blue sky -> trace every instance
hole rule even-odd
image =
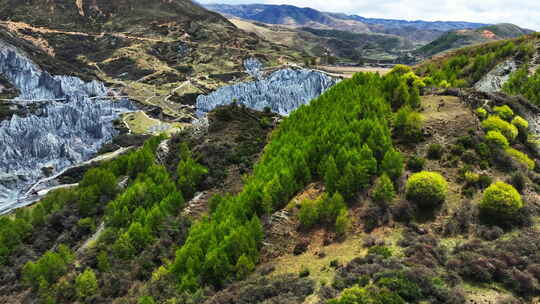
[[[425,20],[466,21],[488,23],[511,23],[534,30],[540,30],[540,1],[523,0],[519,1],[513,0],[399,0],[321,0],[291,0],[285,1],[273,0],[198,0],[202,3],[244,4],[253,3],[278,4],[288,4],[303,7],[311,7],[319,10],[360,15],[366,17],[415,20],[420,19]]]

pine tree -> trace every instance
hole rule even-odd
[[[339,177],[339,173],[334,159],[332,156],[329,156],[326,161],[325,163],[324,170],[325,170],[324,175],[324,180],[327,190],[328,193],[333,193],[337,190],[337,186]]]
[[[78,298],[84,300],[96,294],[98,290],[98,284],[95,273],[92,269],[88,268],[76,278],[75,287]]]
[[[389,176],[392,180],[396,181],[402,175],[404,167],[404,161],[402,156],[400,152],[393,149],[388,150],[385,156],[381,165],[381,170]]]
[[[339,236],[344,236],[349,228],[350,226],[350,220],[348,210],[344,208],[340,210],[339,214],[335,221],[335,226],[336,234]]]
[[[394,198],[396,194],[394,188],[394,186],[391,180],[387,174],[383,174],[377,181],[375,184],[375,187],[373,191],[373,200],[381,204],[387,204],[391,202]]]
[[[246,278],[255,268],[255,266],[251,260],[243,254],[238,260],[235,267],[237,278],[238,280],[242,280]]]
[[[397,109],[408,103],[410,99],[410,95],[409,90],[407,85],[403,80],[399,85],[394,91],[394,92],[392,100],[392,108]]]
[[[337,184],[337,189],[339,193],[343,194],[343,197],[348,201],[352,200],[354,194],[359,190],[355,187],[357,183],[356,182],[354,170],[352,165],[349,162],[345,167],[345,168],[341,175]]]

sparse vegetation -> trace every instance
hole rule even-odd
[[[518,129],[513,125],[497,116],[490,116],[482,122],[482,127],[487,131],[498,131],[504,135],[510,142],[516,139],[518,135]]]
[[[503,134],[498,131],[488,131],[487,135],[486,136],[486,141],[491,147],[501,149],[507,149],[510,145],[507,139]]]

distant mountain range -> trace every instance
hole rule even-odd
[[[370,18],[366,18],[356,15],[323,12],[310,8],[304,8],[288,5],[273,5],[253,4],[243,5],[209,4],[206,8],[223,14],[229,16],[271,24],[287,25],[291,26],[321,28],[325,29],[329,28],[339,30],[344,30],[362,33],[378,33],[391,34],[401,36],[416,42],[421,42],[426,43],[432,41],[437,38],[445,32],[452,30],[465,29],[475,29],[488,24],[466,22],[444,21],[414,21]]]
[[[445,51],[473,44],[516,37],[533,32],[511,24],[503,24],[491,25],[480,23],[453,21],[427,21],[417,20],[413,21],[371,18],[348,14],[323,12],[310,8],[303,8],[290,5],[276,5],[254,4],[240,5],[210,4],[204,6],[208,9],[220,13],[229,18],[237,26],[249,32],[255,33],[270,41],[300,50],[309,55],[316,56],[328,53],[334,56],[354,61],[375,59],[387,61],[390,57],[402,63],[411,63]],[[410,58],[409,53],[415,55]]]

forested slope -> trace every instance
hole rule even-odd
[[[499,62],[510,59],[528,62],[534,55],[535,36],[464,49],[415,67],[398,66],[388,75],[361,73],[334,86],[317,99],[281,119],[267,112],[252,111],[234,104],[210,112],[208,129],[184,133],[164,142],[165,137],[155,137],[135,151],[88,171],[76,188],[55,191],[39,203],[0,219],[0,301],[35,303],[241,303],[461,303],[487,300],[497,303],[530,303],[540,295],[537,221],[540,215],[540,176],[534,129],[524,114],[531,114],[528,101],[518,97],[477,92],[470,88]],[[199,199],[199,191],[211,198]]]

